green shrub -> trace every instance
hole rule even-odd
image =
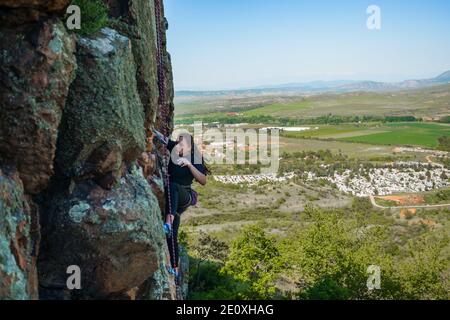
[[[107,26],[108,20],[108,9],[106,5],[100,0],[73,0],[71,4],[76,5],[80,8],[81,16],[81,29],[77,30],[73,30],[77,33],[85,36],[94,34],[102,28]]]
[[[388,217],[373,209],[367,198],[355,200],[350,208],[324,210],[308,204],[299,217],[303,224],[294,224],[288,215],[272,212],[271,217],[276,218],[276,222],[267,220],[263,223],[246,227],[233,233],[228,239],[233,240],[229,248],[219,240],[223,235],[216,238],[204,234],[200,236],[197,244],[190,247],[191,259],[190,299],[289,299],[293,296],[302,299],[440,299],[447,300],[450,293],[449,260],[449,248],[448,223],[443,223],[441,228],[432,229],[422,225],[410,225],[404,221],[395,221],[391,212]],[[381,273],[381,289],[373,290],[367,289],[368,270],[369,265],[379,266]],[[449,210],[430,211],[418,212],[417,217],[430,218],[447,222]],[[262,210],[256,208],[252,211],[240,213],[240,219],[256,220]],[[283,229],[287,233],[268,235],[267,229]],[[231,231],[224,228],[223,232],[229,236]],[[447,197],[443,191],[440,197]]]
[[[228,259],[221,271],[221,275],[231,277],[237,282],[241,283],[241,290],[237,296],[242,299],[269,299],[274,297],[277,291],[274,282],[281,270],[280,255],[274,239],[267,236],[263,229],[257,226],[250,226],[243,229],[240,236],[233,241]]]
[[[450,137],[446,136],[443,136],[438,139],[439,144],[438,149],[446,151],[450,151]]]

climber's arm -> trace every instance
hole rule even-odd
[[[189,168],[196,181],[200,183],[201,185],[205,186],[207,181],[206,176],[204,173],[203,173],[192,164],[191,165],[190,163]]]
[[[200,164],[201,165],[195,165],[191,163],[188,159],[184,158],[180,158],[179,160],[178,158],[178,165],[185,167],[185,166],[189,168],[195,180],[198,182],[202,185],[206,185],[207,180],[206,177],[204,170],[204,166]]]

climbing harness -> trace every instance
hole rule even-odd
[[[163,35],[161,19],[162,13],[160,0],[154,0],[156,29],[157,33],[157,65],[158,81],[159,97],[158,101],[161,117],[165,125],[163,131],[164,136],[169,136],[170,132],[170,113],[169,106],[166,101],[166,91],[164,69],[163,44]],[[172,214],[172,208],[170,198],[170,181],[169,173],[170,153],[166,146],[165,150],[167,155],[163,155],[163,158],[165,170],[165,182],[167,193],[166,201],[168,201],[168,208],[169,212],[164,214]],[[175,240],[173,226],[172,226],[168,235],[172,243],[172,260],[174,260],[176,256],[175,251]],[[175,275],[175,283],[177,299],[181,299],[179,277]],[[178,261],[174,261],[176,268],[178,265]]]

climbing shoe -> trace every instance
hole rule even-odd
[[[175,268],[171,267],[167,267],[167,269],[168,273],[174,276],[176,277],[174,278],[178,278],[179,276],[179,275]]]
[[[170,237],[171,235],[171,224],[167,223],[164,223],[163,227],[164,229],[165,234]]]
[[[170,275],[174,276],[174,284],[177,286],[179,286],[181,281],[181,273],[176,271],[176,269],[172,267],[168,266],[167,265],[167,270]]]

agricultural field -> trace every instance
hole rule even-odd
[[[329,150],[334,153],[342,153],[346,154],[351,158],[357,158],[369,160],[376,158],[387,158],[394,157],[395,155],[392,147],[386,146],[378,146],[360,143],[351,143],[340,141],[317,140],[313,139],[291,138],[282,136],[280,139],[280,152],[295,153],[295,152],[310,151]],[[407,154],[402,156],[408,156]]]
[[[354,124],[328,125],[318,126],[311,130],[302,132],[288,133],[284,133],[284,136],[291,138],[306,138],[329,139],[350,142],[355,142],[374,145],[402,145],[419,146],[429,148],[437,148],[439,144],[438,139],[443,136],[450,136],[450,125],[446,124],[430,123],[420,123],[409,122],[405,123],[376,123]]]
[[[272,104],[258,108],[243,112],[245,116],[254,116],[269,115],[274,116],[293,117],[301,115],[308,110],[312,109],[313,105],[308,101],[301,101],[303,100],[291,103],[282,103]]]
[[[343,138],[343,140],[364,143],[384,145],[411,145],[435,148],[439,146],[438,139],[443,136],[450,136],[450,125],[425,123],[392,123],[384,125],[385,132],[376,133],[370,133],[366,135],[360,135],[352,137]]]

